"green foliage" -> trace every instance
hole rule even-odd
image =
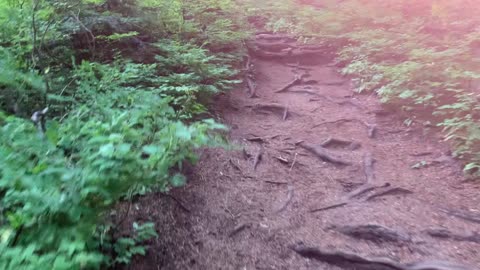
[[[182,175],[183,163],[196,161],[195,149],[207,146],[226,146],[220,134],[226,128],[211,119],[198,120],[206,110],[205,104],[211,95],[229,89],[236,81],[233,67],[241,52],[241,41],[248,35],[243,30],[242,18],[229,0],[179,1],[120,1],[121,6],[113,7],[103,1],[37,0],[27,5],[20,1],[0,0],[0,103],[0,269],[44,269],[47,264],[50,269],[100,269],[130,262],[133,256],[146,254],[145,241],[157,236],[153,223],[133,224],[133,235],[116,235],[118,224],[113,224],[108,215],[118,202],[152,190],[164,191],[186,184],[186,177]],[[43,131],[29,120],[32,113],[49,107]],[[135,58],[129,46],[151,56],[145,64]],[[149,43],[139,39],[148,35]]]
[[[161,35],[172,34],[176,34],[180,36],[185,40],[189,40],[197,44],[201,44],[216,52],[225,51],[232,52],[232,49],[239,49],[242,45],[242,40],[248,37],[248,29],[245,23],[244,13],[238,11],[238,4],[233,0],[204,0],[200,1],[188,0],[137,0],[138,8],[144,12],[144,16],[156,25],[160,26],[156,32]]]
[[[2,143],[0,147],[2,168],[0,172],[0,187],[5,193],[2,198],[2,212],[5,216],[1,232],[15,232],[1,244],[17,247],[32,248],[34,253],[62,253],[62,243],[68,239],[81,243],[88,240],[90,244],[76,247],[63,259],[74,263],[88,255],[82,263],[96,265],[100,257],[93,247],[92,235],[110,207],[130,190],[145,186],[155,186],[162,190],[167,189],[170,182],[178,186],[178,176],[171,178],[169,170],[186,159],[194,161],[193,149],[206,145],[212,145],[212,138],[207,131],[220,127],[212,121],[199,122],[188,126],[174,120],[176,114],[168,105],[166,100],[147,92],[139,93],[128,91],[118,91],[113,95],[98,95],[94,104],[82,106],[70,112],[70,116],[62,123],[50,122],[47,127],[48,131],[44,140],[39,135],[33,124],[13,117],[2,117],[3,126],[0,137]],[[8,266],[1,269],[14,269],[14,262],[0,255],[0,262]],[[13,240],[13,234],[18,234]]]
[[[113,245],[113,249],[116,255],[115,258],[114,263],[119,264],[129,264],[133,256],[138,255],[145,255],[147,246],[143,245],[145,241],[158,236],[157,232],[156,234],[154,223],[145,223],[141,225],[135,222],[133,224],[134,235],[131,237],[125,237],[117,239]]]

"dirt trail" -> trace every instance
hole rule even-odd
[[[281,93],[275,93],[303,72],[280,61],[253,59],[258,98],[250,98],[243,87],[217,98],[214,110],[231,129],[229,136],[236,150],[209,149],[202,151],[200,161],[190,173],[190,182],[184,189],[176,190],[173,194],[186,209],[168,197],[152,196],[142,199],[135,204],[133,216],[156,220],[159,224],[160,236],[146,256],[132,265],[131,269],[397,269],[375,265],[339,264],[333,258],[329,263],[301,256],[291,248],[300,244],[330,252],[341,251],[368,257],[386,257],[401,263],[436,260],[457,262],[477,270],[480,265],[480,220],[480,190],[478,185],[464,181],[459,163],[448,157],[448,148],[434,135],[425,133],[422,127],[405,128],[400,119],[383,111],[375,96],[353,95],[350,83],[325,62],[308,66],[310,75],[306,80],[315,80],[317,84],[295,86]],[[322,160],[307,149],[312,146],[316,147],[329,138],[342,140],[326,145],[319,151],[352,164],[341,165]],[[265,105],[278,104],[288,108],[288,117],[284,120],[284,109]],[[318,209],[338,203],[347,205],[323,210]],[[255,170],[254,164],[260,152],[261,156]],[[418,169],[411,168],[417,163]]]

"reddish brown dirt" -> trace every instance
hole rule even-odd
[[[200,151],[200,161],[191,171],[188,185],[171,193],[191,211],[182,210],[170,197],[155,195],[148,196],[135,203],[130,215],[133,220],[143,219],[156,221],[160,237],[152,243],[146,257],[137,258],[130,269],[343,269],[338,267],[298,256],[289,246],[299,242],[329,250],[339,250],[370,256],[387,257],[405,263],[431,259],[452,261],[468,265],[473,269],[480,267],[480,244],[432,238],[422,231],[433,228],[443,228],[459,234],[480,231],[480,224],[454,217],[444,212],[443,208],[468,211],[473,215],[480,215],[480,189],[478,184],[464,181],[459,163],[449,158],[447,145],[441,143],[438,136],[422,127],[405,127],[399,117],[384,114],[375,96],[359,95],[353,96],[348,82],[325,64],[313,65],[310,79],[319,81],[310,90],[329,98],[317,97],[307,93],[273,93],[294,78],[293,68],[278,62],[254,60],[259,98],[251,99],[243,88],[216,98],[214,110],[225,124],[231,127],[230,141],[236,148],[232,150],[210,149]],[[363,158],[369,152],[376,161],[374,168],[375,179],[373,184],[380,185],[386,183],[410,190],[412,194],[387,196],[368,201],[355,201],[343,207],[312,213],[311,209],[337,202],[350,191],[365,182]],[[334,225],[361,225],[378,224],[411,236],[411,241],[403,243],[378,243],[349,237],[328,228]],[[295,143],[302,140],[312,144],[319,144],[329,137],[350,140],[362,143],[358,150],[330,149],[335,155],[352,162],[351,166],[338,166],[322,161]],[[258,103],[277,103],[288,107],[290,115],[284,122],[282,112],[256,111],[251,106]],[[354,119],[362,121],[325,124],[315,128],[316,124],[339,119]],[[366,126],[362,122],[376,125],[376,137],[369,138]],[[253,158],[262,147],[264,151],[257,169],[253,169]],[[422,161],[437,161],[437,163],[418,169],[412,169],[412,165]],[[253,137],[262,137],[264,142],[247,141]],[[246,227],[233,234],[242,224]],[[245,158],[242,149],[251,157]],[[284,205],[290,195],[292,201]]]

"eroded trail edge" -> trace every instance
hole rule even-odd
[[[152,217],[167,212],[162,236],[152,249],[163,251],[135,266],[138,270],[155,264],[162,269],[376,269],[425,270],[478,269],[480,264],[480,211],[479,186],[463,181],[460,164],[449,157],[447,146],[441,143],[434,130],[427,130],[423,127],[404,127],[401,118],[384,110],[374,95],[354,95],[349,81],[338,74],[320,47],[298,45],[292,37],[262,33],[248,45],[251,53],[244,66],[245,87],[216,98],[214,110],[231,129],[229,137],[236,150],[210,149],[202,151],[200,162],[191,170],[189,186],[176,191],[190,211],[182,211],[176,206],[154,198],[145,199],[141,204],[146,204]]]

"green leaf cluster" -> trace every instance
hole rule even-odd
[[[24,1],[0,0],[0,164],[0,269],[59,269],[100,269],[130,262],[133,256],[144,255],[146,251],[145,241],[156,236],[155,223],[133,224],[132,235],[121,235],[110,214],[118,203],[149,191],[165,191],[186,184],[187,178],[182,174],[184,162],[195,162],[197,148],[227,146],[221,134],[226,128],[211,119],[206,119],[208,102],[211,95],[230,89],[236,82],[234,68],[242,52],[242,41],[248,34],[231,0],[173,1],[107,1],[35,0],[28,4]],[[43,123],[33,123],[30,116],[46,107],[50,108]]]

